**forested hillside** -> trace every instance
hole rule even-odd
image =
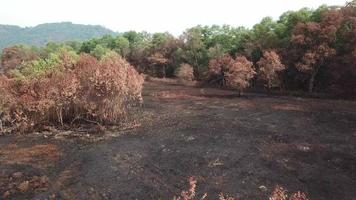
[[[61,23],[54,23],[42,24],[34,27],[30,27],[22,28],[18,26],[6,25],[0,25],[0,50],[7,46],[16,44],[37,45],[44,45],[49,42],[55,42],[78,41],[82,41],[105,35],[110,34],[114,35],[114,32],[101,26],[100,26],[73,24],[69,22],[65,22]]]

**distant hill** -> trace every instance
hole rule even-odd
[[[22,28],[18,26],[8,25],[0,25],[0,49],[3,49],[5,47],[16,44],[39,45],[44,45],[50,41],[55,42],[78,41],[88,40],[93,38],[98,37],[109,34],[114,36],[116,33],[104,27],[97,25],[87,25],[75,24],[68,22],[63,22],[61,23],[51,23],[41,24],[34,27],[30,27]]]

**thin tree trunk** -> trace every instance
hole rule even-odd
[[[270,80],[268,80],[267,85],[267,92],[270,93],[271,91],[271,85],[272,85]]]
[[[315,68],[315,69],[311,75],[311,77],[309,81],[308,92],[311,93],[313,92],[314,88],[315,78],[318,72],[320,67],[319,67]]]
[[[314,82],[315,77],[316,76],[312,75],[310,80],[309,83],[308,92],[311,93],[313,92]]]

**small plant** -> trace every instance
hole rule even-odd
[[[282,187],[277,185],[269,198],[269,200],[309,200],[305,194],[301,192],[293,193],[288,199],[288,195],[286,190]]]
[[[176,76],[181,80],[186,81],[190,81],[194,80],[194,70],[192,66],[188,64],[184,63],[182,64],[181,64],[176,73]]]
[[[203,200],[207,197],[207,193],[206,193],[200,198],[197,197],[196,194],[197,181],[194,177],[190,177],[188,180],[189,184],[189,188],[186,192],[185,190],[181,192],[180,196],[176,197],[177,196],[173,197],[173,200],[192,200],[196,199]]]
[[[298,192],[291,194],[288,199],[288,196],[287,191],[282,187],[278,185],[277,185],[268,199],[271,200],[309,200],[309,198],[303,193],[298,191]],[[180,196],[176,197],[176,196],[172,199],[175,200],[192,200],[197,199],[201,200],[205,199],[208,195],[206,192],[200,199],[196,195],[197,180],[193,177],[188,178],[189,185],[189,189],[187,191],[185,190],[181,192]],[[219,193],[217,200],[234,200],[236,199],[228,195],[224,195],[223,193]]]

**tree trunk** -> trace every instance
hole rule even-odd
[[[270,80],[268,80],[267,83],[267,92],[270,93],[271,91],[271,85],[272,85]]]
[[[308,92],[311,93],[313,92],[314,82],[315,77],[316,76],[312,75],[310,80],[309,83]]]
[[[238,91],[238,95],[240,98],[243,94],[243,93],[242,89],[239,89]]]
[[[308,92],[311,93],[313,92],[314,86],[315,78],[319,70],[319,67],[317,67],[313,72],[311,75],[311,77],[309,81]]]
[[[162,66],[162,70],[163,78],[167,77],[166,76],[166,69],[165,65]]]

